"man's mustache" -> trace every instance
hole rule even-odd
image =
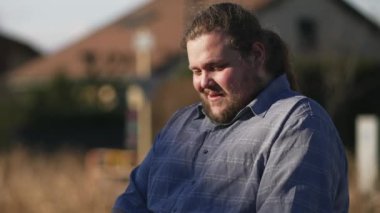
[[[214,93],[215,95],[215,93],[219,94],[223,94],[225,93],[223,89],[218,85],[211,85],[207,87],[202,90],[202,93],[206,95],[209,95],[210,93],[212,94]]]

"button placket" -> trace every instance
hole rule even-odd
[[[203,157],[202,157],[205,161],[208,157],[208,154],[209,156],[211,150],[210,150],[213,138],[213,131],[211,130],[209,130],[207,134],[207,138],[206,136],[205,141],[203,145],[202,150],[201,152]]]

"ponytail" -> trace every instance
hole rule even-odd
[[[269,30],[263,29],[261,33],[262,42],[263,42],[266,49],[266,58],[265,67],[267,71],[272,73],[274,77],[276,77],[284,73],[286,74],[291,87],[294,90],[298,90],[298,86],[296,82],[295,76],[291,69],[291,65],[290,65],[288,48],[282,39],[275,33]]]

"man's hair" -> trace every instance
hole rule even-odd
[[[216,31],[226,33],[230,38],[230,43],[231,47],[239,51],[243,57],[251,54],[252,48],[252,44],[255,42],[259,42],[264,45],[266,52],[266,60],[264,65],[266,70],[274,76],[278,76],[284,73],[286,73],[291,85],[293,89],[297,88],[293,73],[291,71],[287,47],[280,37],[275,33],[269,30],[263,29],[254,14],[243,8],[239,5],[231,3],[221,3],[212,5],[205,9],[200,11],[194,18],[192,22],[186,31],[182,43],[183,47],[185,48],[188,41],[193,40],[204,34]]]

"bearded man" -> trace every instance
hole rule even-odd
[[[200,96],[202,102],[178,110],[172,117],[156,138],[152,148],[146,158],[131,174],[129,185],[124,193],[117,198],[113,212],[179,212],[210,213],[233,212],[348,212],[348,196],[347,163],[343,146],[334,124],[323,108],[314,101],[294,91],[294,82],[289,65],[287,48],[278,35],[262,28],[254,15],[237,4],[222,3],[213,5],[199,12],[184,36],[184,42],[188,54],[189,68],[193,75],[193,86]]]

